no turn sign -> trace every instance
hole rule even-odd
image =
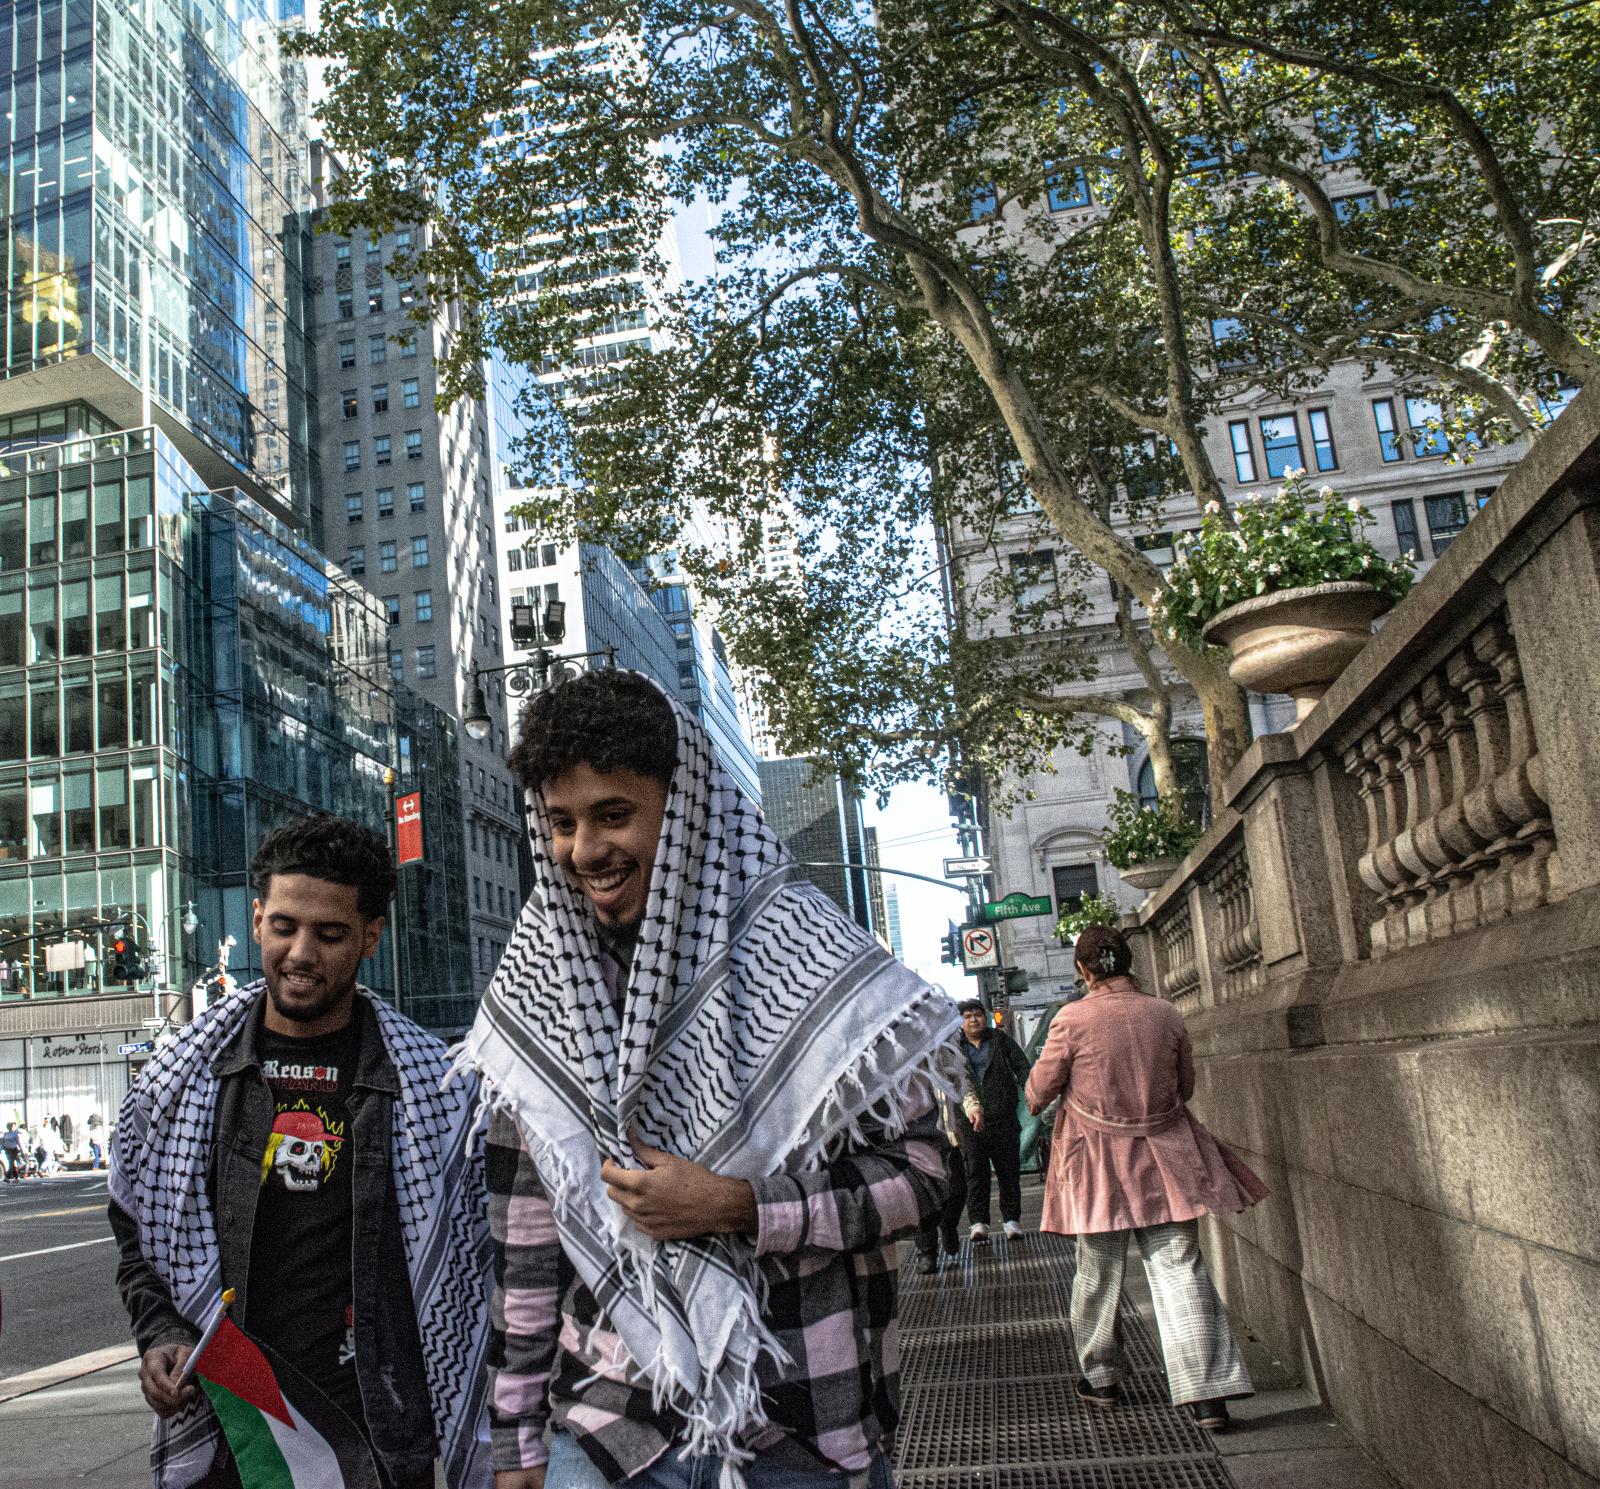
[[[998,953],[997,934],[992,928],[969,926],[961,930],[961,941],[964,970],[973,971],[998,965]]]

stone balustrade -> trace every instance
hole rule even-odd
[[[1600,1486],[1600,1224],[1600,756],[1600,389],[1580,397],[1520,464],[1317,706],[1291,732],[1258,738],[1229,777],[1210,830],[1131,924],[1139,976],[1184,1013],[1197,1053],[1196,1111],[1268,1181],[1272,1198],[1243,1216],[1208,1219],[1206,1240],[1224,1297],[1245,1323],[1306,1372],[1350,1428],[1407,1489]]]

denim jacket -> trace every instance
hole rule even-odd
[[[349,1110],[353,1152],[352,1265],[357,1372],[369,1441],[390,1481],[404,1481],[425,1469],[437,1456],[432,1413],[392,1177],[392,1119],[401,1087],[375,1017],[364,1013]],[[273,1096],[261,1071],[257,1043],[261,1015],[259,1007],[211,1063],[220,1082],[208,1174],[208,1191],[217,1228],[223,1287],[236,1289],[233,1317],[249,1330],[248,1282],[258,1203],[262,1160],[273,1122]],[[198,1330],[176,1310],[169,1291],[141,1253],[135,1223],[113,1201],[109,1216],[121,1251],[117,1279],[141,1354],[157,1344],[197,1341]]]

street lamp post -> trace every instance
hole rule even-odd
[[[476,741],[487,738],[493,727],[483,683],[486,677],[503,676],[508,690],[517,696],[549,687],[553,674],[560,675],[568,663],[587,662],[604,657],[607,666],[615,666],[616,648],[612,646],[586,652],[556,655],[544,642],[559,644],[565,635],[564,602],[550,599],[546,604],[541,624],[535,621],[532,605],[512,606],[511,635],[514,644],[523,645],[538,642],[530,658],[491,668],[474,669],[472,686],[462,724],[467,734]]]

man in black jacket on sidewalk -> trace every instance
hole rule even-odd
[[[484,1392],[488,1235],[472,1079],[440,1091],[448,1060],[442,1044],[356,984],[358,964],[377,950],[397,877],[385,840],[360,824],[322,815],[269,834],[251,865],[264,980],[219,1000],[156,1052],[124,1102],[113,1151],[110,1218],[121,1252],[118,1281],[141,1355],[140,1387],[159,1419],[151,1463],[156,1488],[238,1489],[239,1475],[209,1404],[181,1370],[220,1291],[233,1288],[237,1324],[285,1357],[359,1428],[385,1489],[430,1489],[441,1456],[451,1489],[489,1489]]]
[[[981,1104],[981,1113],[969,1121],[964,1112],[955,1114],[966,1168],[968,1212],[973,1242],[987,1240],[990,1214],[991,1166],[998,1181],[1000,1211],[1006,1237],[1011,1238],[1021,1235],[1020,1154],[1021,1127],[1017,1106],[1029,1072],[1028,1060],[1011,1035],[991,1027],[983,1002],[973,998],[958,1006],[963,1019],[960,1045]]]

